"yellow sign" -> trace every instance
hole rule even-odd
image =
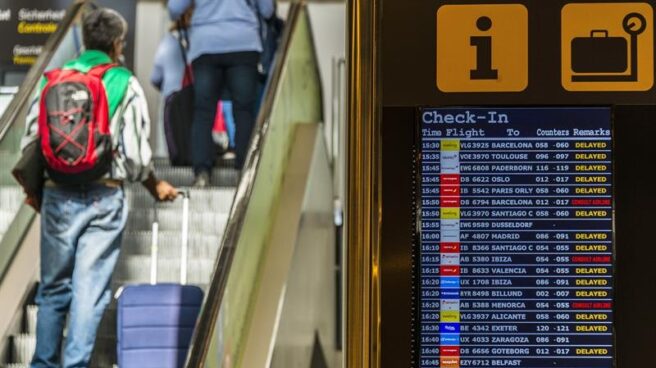
[[[456,323],[460,322],[460,312],[458,311],[441,311],[441,322],[450,323]]]
[[[443,140],[441,150],[444,151],[459,151],[460,149],[460,140]]]
[[[441,219],[460,219],[460,208],[442,208],[441,211]]]
[[[654,52],[653,9],[649,3],[573,3],[564,6],[561,13],[562,23],[561,41],[562,55],[562,86],[569,91],[645,91],[652,88],[654,81]]]
[[[470,5],[444,5],[437,10],[437,88],[443,92],[521,92],[528,86],[528,12],[525,6],[520,4],[474,4]]]

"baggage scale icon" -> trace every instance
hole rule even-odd
[[[633,82],[638,80],[638,36],[646,31],[647,21],[642,14],[634,12],[626,15],[623,20],[622,25],[624,30],[629,36],[629,45],[626,38],[621,36],[610,36],[608,30],[590,30],[590,37],[576,37],[571,42],[571,69],[575,73],[572,77],[572,82]],[[630,67],[629,74],[625,74]]]

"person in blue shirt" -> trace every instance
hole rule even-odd
[[[181,138],[174,136],[175,129],[170,125],[178,122],[171,119],[169,105],[174,94],[186,86],[185,79],[186,66],[185,61],[188,46],[185,41],[184,31],[186,33],[190,23],[192,12],[188,10],[180,21],[173,23],[158,45],[150,78],[151,84],[161,93],[164,100],[163,119],[165,130],[165,135],[170,157],[173,162],[181,160],[186,163],[189,153],[179,153],[180,148],[178,143]],[[231,101],[222,101],[224,109],[226,132],[219,132],[213,131],[214,142],[227,154],[232,152],[226,151],[230,148],[234,148],[234,121],[232,114]],[[191,147],[190,142],[181,147]]]
[[[190,39],[189,58],[192,63],[195,99],[192,132],[192,158],[195,176],[195,186],[203,187],[208,185],[215,155],[211,133],[218,101],[224,86],[228,88],[233,104],[233,112],[236,124],[235,144],[236,152],[235,166],[240,170],[244,163],[255,120],[255,107],[257,100],[258,66],[262,45],[258,16],[269,19],[274,13],[274,0],[168,0],[168,8],[172,19],[179,19],[190,8],[194,8],[189,35]]]

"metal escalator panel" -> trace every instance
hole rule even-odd
[[[2,116],[9,105],[18,91],[18,87],[6,87],[2,86],[1,88],[0,86],[0,116]]]
[[[7,185],[3,182],[0,188],[0,238],[1,240],[10,226],[21,204],[19,193],[19,189],[11,184]],[[0,87],[0,116],[4,113],[18,91],[18,89],[14,87],[9,88],[5,87]],[[10,167],[16,158],[11,153],[11,149],[8,147],[0,150],[0,169]],[[1,176],[4,176],[4,171]]]

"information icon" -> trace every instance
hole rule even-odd
[[[600,3],[590,4],[567,4],[562,11],[562,84],[568,91],[644,91],[652,88],[654,79],[653,20],[653,9],[648,3]]]
[[[468,4],[466,5],[442,5],[437,12],[437,78],[436,83],[439,90],[446,93],[459,92],[521,92],[528,87],[528,11],[523,4]]]

